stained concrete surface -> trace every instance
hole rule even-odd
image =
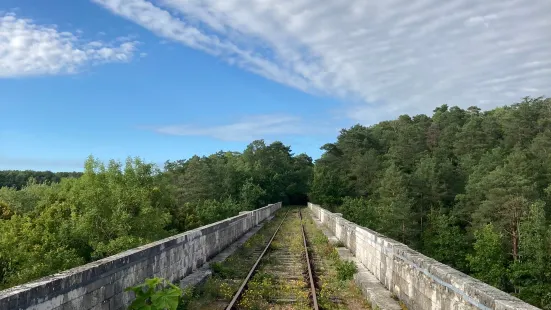
[[[398,298],[411,310],[457,310],[478,309],[487,310],[491,309],[508,310],[536,310],[537,308],[519,299],[422,254],[403,244],[367,228],[357,225],[343,218],[341,214],[329,212],[318,205],[309,203],[308,206],[316,218],[343,244],[350,250],[356,261],[361,263],[385,288]]]
[[[367,299],[371,305],[372,309],[389,310],[402,310],[402,309],[397,300],[392,297],[392,293],[383,286],[371,272],[358,260],[351,253],[346,247],[337,247],[337,250],[341,259],[354,262],[358,271],[354,276],[354,280],[357,286],[361,289],[362,293]],[[313,216],[313,220],[317,227],[320,229],[333,245],[337,245],[340,243],[337,237],[325,226],[317,219]]]

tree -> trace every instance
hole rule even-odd
[[[503,254],[502,243],[502,237],[495,229],[492,223],[485,225],[474,233],[475,241],[473,246],[474,252],[466,256],[470,269],[472,270],[475,277],[489,284],[501,289],[505,288],[506,276],[506,260]]]
[[[477,223],[490,221],[494,222],[500,231],[509,236],[510,240],[509,246],[512,257],[515,262],[518,258],[519,235],[519,224],[523,215],[527,210],[531,200],[535,198],[537,194],[534,183],[531,179],[532,171],[529,160],[524,152],[516,148],[507,158],[505,163],[502,167],[498,167],[482,179],[482,187],[485,194],[486,198],[481,204],[479,209],[474,212],[473,217]]]
[[[551,150],[551,98],[523,98],[521,102],[487,111],[471,105],[467,110],[446,105],[435,108],[432,116],[420,115],[413,116],[405,115],[369,126],[356,125],[340,131],[337,141],[322,146],[324,153],[315,163],[313,180],[309,196],[312,201],[323,204],[331,210],[341,211],[347,219],[374,229],[455,267],[468,271],[513,294],[517,285],[535,304],[545,305],[543,295],[530,290],[541,287],[534,273],[523,273],[523,278],[513,285],[506,277],[500,277],[498,273],[507,271],[508,266],[526,266],[523,262],[523,222],[533,204],[543,203],[545,224],[551,220]],[[466,261],[468,249],[473,246],[477,249]],[[485,253],[484,242],[494,247]],[[483,261],[484,256],[495,263]],[[485,226],[492,222],[492,230]]]
[[[459,226],[456,218],[452,215],[448,215],[437,209],[432,209],[428,215],[427,227],[423,232],[423,252],[432,258],[461,270],[467,270],[465,259],[469,244],[466,236]]]
[[[266,203],[263,199],[266,195],[266,191],[262,189],[259,185],[253,183],[252,179],[250,177],[243,185],[240,194],[240,203],[244,205],[247,210],[253,210],[262,205]]]
[[[541,200],[530,206],[529,210],[520,223],[520,234],[519,259],[515,261],[511,268],[511,278],[516,292],[520,298],[540,307],[551,307],[551,301],[548,295],[551,290],[551,230],[546,223],[544,204]]]
[[[373,229],[378,229],[381,225],[380,223],[381,219],[378,214],[377,206],[376,202],[370,199],[363,197],[358,197],[354,198],[350,197],[345,197],[341,206],[339,210],[341,211],[344,217],[349,219],[353,219],[356,224]]]
[[[320,203],[331,209],[332,207],[340,205],[342,202],[342,198],[346,196],[349,191],[345,182],[340,174],[328,167],[325,167],[321,164],[316,163],[311,190],[310,191],[309,197],[313,202]]]
[[[408,183],[407,177],[395,164],[391,164],[386,170],[381,180],[381,184],[378,191],[379,201],[378,199],[380,222],[380,231],[402,242],[415,242],[418,231],[417,224],[413,219],[412,213],[413,201],[409,196]]]
[[[2,201],[0,201],[0,220],[9,220],[14,214],[13,210],[10,208],[8,204]]]
[[[12,188],[18,190],[26,186],[29,181],[33,182],[37,184],[45,184],[58,183],[63,178],[78,178],[83,174],[79,172],[56,172],[56,173],[49,171],[38,171],[26,170],[22,171],[18,170],[0,170],[0,187],[7,187]]]

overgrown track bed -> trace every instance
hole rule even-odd
[[[309,251],[314,269],[313,272],[315,276],[317,296],[320,309],[329,310],[354,309],[371,309],[370,304],[362,294],[361,290],[354,283],[353,276],[356,271],[356,267],[354,263],[341,260],[336,247],[330,243],[328,239],[312,220],[311,211],[307,210],[303,210],[304,219],[303,223],[308,242]]]
[[[211,268],[214,273],[204,283],[195,287],[189,287],[184,292],[184,302],[179,306],[179,310],[191,309],[196,310],[202,310],[213,309],[220,310],[225,309],[247,275],[250,269],[256,261],[280,224],[285,215],[288,210],[280,210],[275,214],[275,218],[268,222],[253,236],[242,245],[239,249],[223,262],[211,264]]]
[[[312,221],[308,211],[295,208],[286,208],[277,213],[275,219],[269,222],[241,248],[224,262],[212,265],[213,274],[204,284],[186,291],[187,301],[179,309],[260,309],[315,309],[319,302],[319,309],[370,309],[351,279],[354,271],[347,268],[345,263],[341,262],[335,249]]]
[[[244,291],[238,291],[230,304],[226,309],[318,309],[315,293],[314,283],[310,267],[301,215],[300,210],[294,209],[289,214],[279,230],[275,235],[264,256],[259,258],[258,264],[251,269],[252,279],[246,279],[242,286]]]

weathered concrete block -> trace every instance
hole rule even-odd
[[[321,221],[340,241],[346,245],[357,258],[377,279],[381,283],[402,300],[408,308],[414,310],[421,309],[468,310],[472,309],[535,310],[536,308],[506,293],[499,290],[411,249],[402,243],[395,241],[367,228],[360,227],[342,218],[342,215],[330,212],[317,205],[309,203],[308,205],[315,217]]]

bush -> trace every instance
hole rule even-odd
[[[349,280],[353,278],[353,275],[357,272],[357,268],[354,262],[350,261],[341,261],[337,264],[336,268],[337,272],[337,278],[342,281]]]
[[[129,307],[129,309],[136,310],[177,310],[180,299],[183,291],[178,287],[164,279],[158,278],[153,278],[151,279],[146,279],[145,283],[132,287],[125,288],[125,291],[133,291],[135,294],[135,299]]]

